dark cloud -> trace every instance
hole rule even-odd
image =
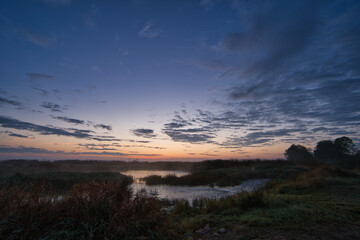
[[[95,124],[94,127],[96,128],[100,128],[110,131],[112,131],[112,127],[110,125],[100,124]]]
[[[213,132],[210,130],[206,128],[201,129],[203,128],[183,129],[166,127],[163,130],[164,133],[170,137],[173,141],[178,142],[199,143],[207,143],[212,142],[212,140],[215,136]]]
[[[288,138],[289,136],[293,136],[293,134],[300,133],[306,129],[300,129],[292,128],[290,129],[280,129],[265,131],[253,132],[249,133],[244,136],[238,136],[228,137],[226,141],[219,145],[226,147],[224,148],[243,147],[248,147],[259,146],[270,143],[274,140],[285,137]]]
[[[9,135],[9,136],[23,138],[28,138],[28,136],[20,134],[15,133],[8,131],[4,131],[1,133],[5,133]]]
[[[48,80],[57,78],[55,76],[41,73],[28,73],[27,76],[28,76],[30,80],[34,81],[41,80]]]
[[[114,151],[119,149],[112,147],[114,145],[108,144],[78,144],[79,146],[84,147],[87,149],[92,150],[110,151]]]
[[[240,33],[231,33],[224,39],[223,43],[226,48],[231,51],[238,51],[242,54],[252,54],[251,58],[256,60],[249,64],[249,71],[256,71],[260,70],[265,71],[275,67],[304,50],[309,44],[318,27],[320,21],[317,16],[320,4],[309,1],[286,2],[282,1],[275,1],[271,4],[258,4],[258,8],[256,12],[249,20],[250,24],[248,25],[246,30]],[[278,14],[273,14],[275,12]]]
[[[72,118],[67,117],[63,116],[55,116],[49,115],[53,118],[58,120],[65,121],[65,122],[77,125],[87,125],[87,126],[91,125],[96,128],[101,128],[110,131],[112,131],[112,127],[110,125],[100,124],[96,124],[90,121],[88,121]],[[107,136],[103,136],[106,137],[103,139],[107,139],[112,137]],[[101,139],[102,136],[98,136],[97,139]],[[52,105],[51,105],[52,107],[54,106]],[[55,110],[57,109],[56,107]],[[100,141],[102,140],[98,140]]]
[[[60,128],[45,126],[35,124],[18,120],[3,116],[0,116],[0,125],[4,128],[10,128],[20,130],[25,130],[38,133],[42,135],[49,135],[66,136],[70,136],[72,137],[89,139],[93,136],[87,132],[83,130],[76,130],[68,131]]]
[[[18,120],[4,116],[0,116],[0,125],[4,128],[10,128],[20,130],[25,130],[41,134],[42,135],[49,135],[66,136],[78,138],[83,139],[90,139],[98,141],[123,141],[113,136],[100,136],[94,135],[95,132],[91,130],[87,130],[72,128],[66,129],[48,126],[39,125],[31,123]]]
[[[56,119],[70,123],[78,125],[76,124],[85,124],[85,122],[86,121],[77,119],[66,117],[62,117],[50,116],[55,119]]]
[[[110,142],[114,142],[123,141],[120,139],[116,138],[112,136],[96,136],[92,138],[94,140],[103,142],[104,141]]]
[[[62,112],[63,108],[60,105],[49,102],[43,102],[41,106],[41,107],[49,109],[53,112]]]
[[[156,137],[156,134],[154,134],[154,130],[150,129],[138,128],[140,129],[135,129],[131,130],[132,133],[137,136],[142,137],[148,138],[152,138]]]
[[[28,147],[22,146],[14,147],[6,146],[2,145],[1,147],[0,145],[0,153],[9,153],[30,154],[50,154],[71,155],[98,155],[103,156],[107,155],[112,156],[161,156],[161,154],[138,154],[130,153],[130,154],[118,152],[119,151],[113,152],[109,151],[95,152],[91,151],[85,152],[67,152],[59,150],[60,151],[53,151],[42,148]]]
[[[24,146],[14,147],[0,146],[0,153],[25,153],[30,154],[28,153],[37,154],[47,154],[52,153],[50,154],[57,153],[64,153],[61,151],[53,151],[47,150],[43,148],[25,147]]]
[[[48,91],[47,90],[35,87],[32,87],[32,89],[36,90],[40,95],[44,97],[48,97]]]
[[[219,77],[233,80],[232,85],[225,90],[228,98],[214,103],[227,110],[214,114],[200,110],[195,122],[217,129],[241,129],[241,125],[247,129],[248,133],[236,134],[227,142],[231,145],[249,146],[259,144],[265,144],[285,138],[271,132],[274,127],[287,129],[292,126],[294,130],[303,129],[291,137],[300,141],[315,141],[322,137],[338,136],[342,133],[354,136],[359,135],[360,113],[360,50],[360,14],[360,3],[356,1],[295,1],[273,1],[265,3],[254,0],[237,8],[240,15],[239,30],[228,34],[217,46],[217,55],[204,60],[206,66],[211,69],[221,71]],[[304,137],[306,135],[315,135],[313,140]]]
[[[12,100],[1,97],[0,98],[0,106],[4,105],[2,104],[7,104],[17,107],[22,108],[23,106],[23,104],[17,101]]]

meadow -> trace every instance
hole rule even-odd
[[[134,193],[131,188],[132,179],[115,172],[74,172],[82,168],[72,168],[72,172],[51,168],[42,167],[40,171],[29,167],[26,172],[1,177],[0,204],[0,239],[190,239],[351,239],[360,239],[360,177],[357,171],[350,171],[334,166],[283,161],[219,161],[184,164],[187,170],[192,169],[190,174],[185,177],[164,177],[157,180],[163,184],[188,185],[204,184],[225,185],[237,184],[247,179],[272,178],[262,188],[250,193],[244,192],[220,199],[196,199],[190,203],[184,200],[167,201],[158,199],[144,192]],[[178,166],[162,164],[167,167],[184,170]],[[12,168],[16,168],[14,161]],[[98,164],[93,161],[92,166]]]

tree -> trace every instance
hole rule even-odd
[[[309,150],[304,146],[300,145],[296,145],[292,144],[285,152],[285,155],[289,161],[308,162],[312,162],[314,159],[312,155]]]
[[[329,140],[325,140],[318,142],[316,147],[314,151],[314,156],[318,159],[326,162],[327,163],[335,163],[336,159],[340,158],[339,157],[339,148],[335,145],[333,141]]]
[[[338,147],[341,154],[346,155],[354,155],[358,154],[358,150],[356,146],[350,138],[344,136],[344,137],[339,138],[335,139],[334,144]]]
[[[342,137],[334,140],[336,141],[326,140],[318,142],[314,152],[315,157],[329,164],[336,164],[342,167],[351,169],[356,167],[360,165],[360,155],[359,151],[356,146],[350,138],[346,137]]]

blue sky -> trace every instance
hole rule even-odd
[[[70,0],[35,0],[31,1],[1,1],[0,6],[0,113],[0,158],[75,159],[118,159],[195,160],[221,158],[227,159],[270,158],[283,157],[284,150],[294,143],[314,148],[319,140],[348,136],[359,145],[360,101],[360,3],[356,1],[244,1],[237,0],[165,1],[92,1]]]

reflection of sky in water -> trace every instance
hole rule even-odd
[[[180,177],[189,174],[189,172],[181,171],[169,171],[151,170],[131,170],[129,171],[128,171],[120,172],[125,175],[132,176],[134,179],[136,181],[147,176],[156,175],[164,177],[168,175],[175,175],[178,177]]]
[[[133,189],[135,193],[141,190],[141,189],[145,189],[148,193],[152,193],[156,192],[159,198],[174,199],[185,199],[191,201],[196,198],[218,198],[234,194],[238,192],[247,191],[252,191],[262,186],[268,179],[258,179],[256,180],[249,180],[245,181],[240,185],[232,187],[222,187],[198,186],[194,187],[180,186],[158,185],[151,186],[147,186],[143,183],[137,181],[136,183],[132,184]],[[121,173],[132,176],[136,179],[151,175],[156,175],[165,176],[171,174],[178,176],[182,176],[188,174],[187,172],[175,171],[129,171]]]

